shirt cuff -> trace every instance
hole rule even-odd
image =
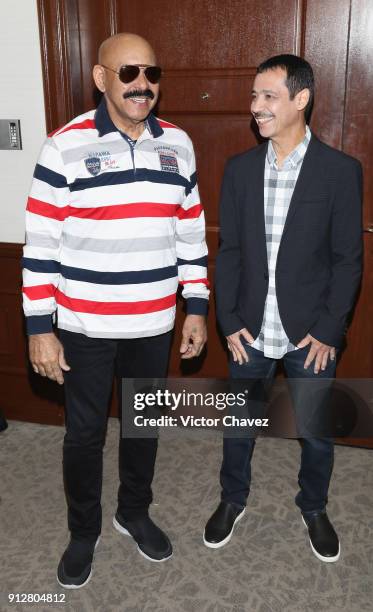
[[[208,300],[204,298],[189,297],[191,298],[186,298],[186,313],[188,314],[203,315],[207,315],[208,307]]]
[[[52,315],[48,314],[49,315],[42,315],[30,316],[26,317],[26,327],[27,335],[33,335],[45,333],[49,333],[53,331]]]

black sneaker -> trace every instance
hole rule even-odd
[[[208,521],[204,532],[203,539],[205,545],[210,548],[220,548],[229,542],[232,537],[235,525],[243,516],[245,512],[245,508],[242,508],[232,503],[221,501],[218,507]]]
[[[340,546],[338,537],[332,525],[327,516],[326,512],[318,512],[310,517],[306,517],[302,516],[302,520],[308,531],[311,548],[315,556],[320,560],[326,562],[336,562],[340,556]]]
[[[117,512],[113,519],[113,525],[122,535],[132,536],[138,546],[138,550],[142,556],[151,561],[156,562],[162,562],[168,560],[172,555],[172,546],[170,541],[166,534],[151,520],[149,516],[145,516],[135,520],[129,521],[124,521]]]
[[[71,539],[69,544],[62,557],[58,566],[57,575],[57,582],[63,587],[69,589],[77,589],[86,585],[92,577],[92,565],[95,548],[97,547],[100,537],[95,543]]]

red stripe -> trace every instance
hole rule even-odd
[[[179,204],[168,204],[152,202],[145,202],[82,208],[65,206],[63,207],[57,207],[51,204],[29,197],[27,204],[27,210],[32,213],[42,216],[55,219],[63,222],[69,215],[77,218],[101,220],[109,220],[130,218],[151,217],[170,217],[177,216],[180,220],[198,218],[202,212],[203,208],[201,204],[196,205],[185,211]]]
[[[70,125],[64,128],[59,128],[48,135],[50,137],[56,134],[61,134],[68,131],[76,129],[94,129],[96,128],[95,121],[91,119],[86,119],[84,121]]]
[[[164,128],[172,128],[179,129],[181,128],[177,128],[179,127],[173,124],[163,120],[157,119],[160,126],[160,127]]]
[[[56,287],[52,284],[44,284],[46,285],[41,285],[25,287],[24,286],[22,290],[30,300],[36,300],[54,297],[56,291]]]
[[[209,280],[206,278],[202,278],[204,279],[195,279],[191,280],[179,281],[179,284],[183,285],[191,283],[200,283],[205,284],[208,288],[210,285]]]
[[[132,302],[100,302],[89,300],[73,298],[67,296],[57,289],[56,294],[56,301],[62,306],[73,311],[93,314],[110,315],[129,315],[144,314],[164,310],[174,306],[176,302],[176,294],[172,294],[162,298],[152,300]]]
[[[36,214],[46,217],[52,218],[61,221],[63,221],[68,215],[69,206],[60,207],[60,208],[45,202],[29,197],[28,200],[26,209],[30,212]]]
[[[176,213],[176,216],[181,220],[187,219],[198,218],[203,210],[203,208],[201,204],[197,204],[186,210],[181,207],[179,209]]]
[[[90,208],[80,208],[70,207],[68,215],[80,218],[86,218],[100,220],[107,220],[142,217],[174,217],[180,207],[178,204],[167,204],[148,202],[135,203],[120,205],[113,205]]]

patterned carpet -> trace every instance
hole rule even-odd
[[[0,610],[91,612],[371,612],[373,608],[373,490],[372,451],[342,447],[336,448],[336,462],[330,496],[329,513],[341,537],[342,555],[337,564],[323,564],[312,555],[298,511],[293,502],[300,447],[294,440],[261,439],[257,445],[253,462],[254,481],[248,509],[229,545],[220,550],[206,549],[201,540],[204,523],[215,508],[219,497],[218,472],[220,463],[221,437],[215,432],[192,431],[162,434],[154,488],[155,499],[151,516],[169,533],[174,545],[174,557],[164,564],[151,563],[139,555],[132,540],[117,533],[110,524],[116,503],[118,422],[110,418],[105,455],[105,474],[103,500],[104,522],[102,537],[96,553],[93,579],[84,589],[66,592],[57,585],[55,577],[56,566],[68,540],[65,522],[65,505],[61,479],[61,462],[62,428],[10,421],[8,430],[0,435],[1,496],[0,505],[1,542],[0,557]],[[9,604],[8,593],[65,593],[65,603]]]

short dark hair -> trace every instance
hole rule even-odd
[[[294,99],[295,95],[306,88],[309,89],[310,95],[309,101],[305,109],[305,115],[308,116],[312,107],[314,95],[314,77],[311,65],[305,60],[298,56],[290,54],[281,54],[270,58],[260,64],[257,69],[257,74],[265,72],[278,67],[283,69],[287,75],[285,83],[289,91],[290,99]]]

